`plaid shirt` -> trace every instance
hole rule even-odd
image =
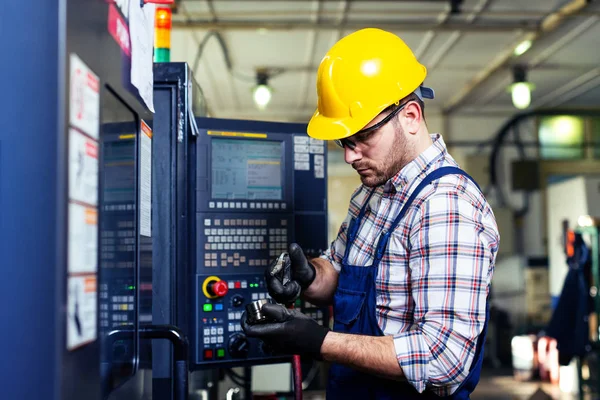
[[[499,235],[492,210],[477,187],[466,177],[448,174],[422,190],[391,236],[376,277],[377,317],[379,326],[385,335],[393,335],[397,359],[408,381],[421,393],[427,386],[440,396],[452,394],[467,376],[474,357],[478,336],[482,331],[486,315],[486,299],[491,281],[499,242]],[[389,227],[412,192],[427,174],[442,166],[458,166],[449,154],[441,135],[431,135],[434,143],[384,185],[377,188],[370,201],[355,241],[349,253],[349,264],[371,266],[377,240],[384,227]],[[371,189],[361,185],[352,196],[347,217],[342,224],[336,240],[322,257],[330,261],[336,270],[340,270],[346,246],[346,232],[350,218],[356,218]]]

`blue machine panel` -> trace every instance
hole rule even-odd
[[[293,242],[298,242],[309,256],[317,256],[327,247],[326,148],[324,142],[310,139],[306,134],[306,125],[202,118],[196,119],[199,130],[196,150],[196,237],[195,304],[193,319],[195,323],[195,334],[189,336],[193,344],[192,365],[196,368],[277,362],[287,358],[268,354],[259,340],[244,337],[239,321],[247,303],[269,297],[263,276],[268,265]],[[296,305],[322,323],[328,323],[328,311],[300,302]]]

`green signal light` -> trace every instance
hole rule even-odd
[[[135,288],[136,287],[131,285],[127,287],[129,290],[134,290]]]

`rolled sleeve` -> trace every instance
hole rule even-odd
[[[414,302],[414,321],[410,330],[394,335],[394,343],[398,361],[408,381],[421,393],[429,386],[439,395],[453,394],[467,376],[474,358],[477,341],[485,323],[488,286],[493,272],[493,262],[499,239],[493,217],[487,216],[471,203],[456,193],[441,193],[433,196],[422,204],[411,229],[409,242],[412,298]]]

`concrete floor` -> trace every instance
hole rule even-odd
[[[475,391],[471,396],[471,400],[578,400],[578,396],[569,394],[561,393],[558,387],[548,383],[536,382],[521,382],[514,379],[511,370],[483,370],[480,382]],[[306,391],[303,396],[305,400],[325,400],[325,394],[322,392],[312,392]],[[584,400],[591,400],[591,397],[586,396]],[[537,393],[541,388],[541,391]]]
[[[484,368],[480,382],[475,391],[471,396],[471,400],[572,400],[578,400],[578,396],[560,392],[558,386],[535,381],[531,382],[522,382],[515,380],[510,370],[502,371],[495,370],[486,373]],[[592,398],[585,396],[586,400]]]

